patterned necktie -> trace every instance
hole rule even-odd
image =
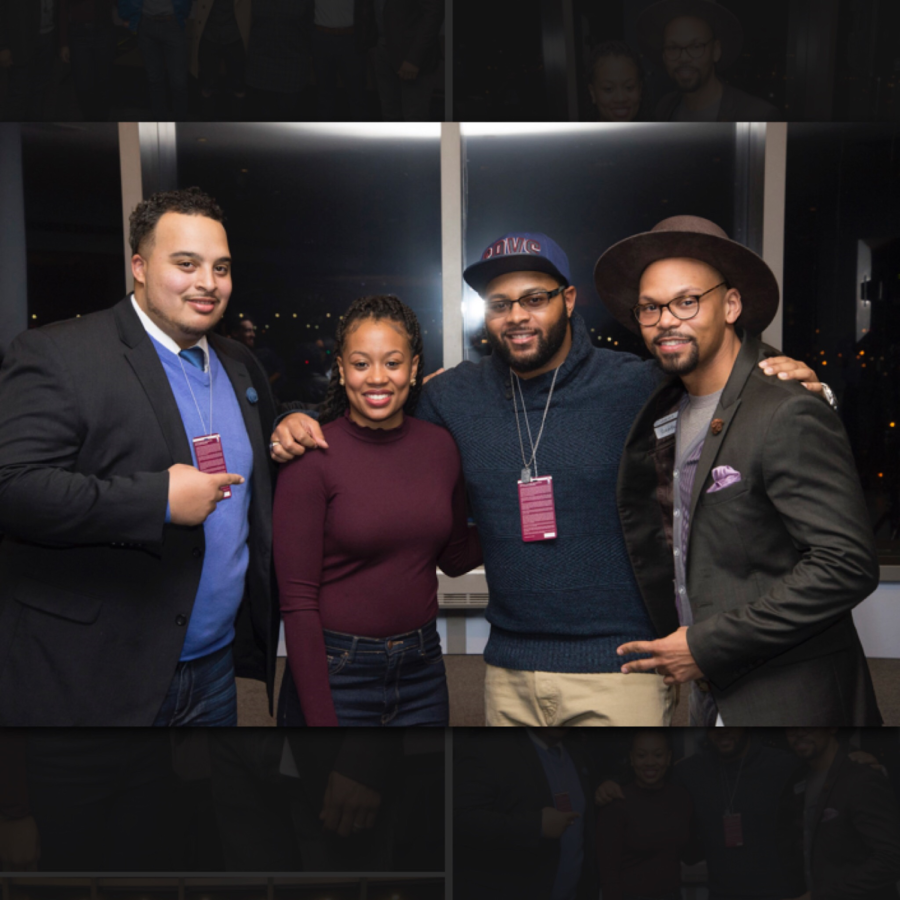
[[[189,363],[202,371],[205,371],[205,355],[203,349],[199,347],[193,347],[180,351],[179,356],[189,362]]]

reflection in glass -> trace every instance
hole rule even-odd
[[[784,285],[784,348],[787,353],[810,363],[837,394],[840,414],[849,435],[876,533],[883,564],[900,560],[900,205],[900,172],[895,155],[900,126],[884,124],[836,125],[790,125],[788,139]]]
[[[124,246],[118,126],[114,123],[89,123],[22,124],[21,129],[28,268],[28,322],[33,327],[107,308],[122,298],[125,292]]]

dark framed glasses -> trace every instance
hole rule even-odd
[[[561,286],[552,291],[542,291],[530,293],[517,299],[493,299],[485,301],[485,317],[494,318],[507,315],[511,311],[514,304],[518,303],[524,311],[538,311],[546,308],[550,300],[565,290],[567,286]]]
[[[666,303],[640,303],[632,309],[633,314],[641,327],[653,327],[660,321],[663,310],[667,309],[676,318],[683,321],[691,319],[698,314],[700,306],[700,299],[717,288],[728,285],[728,281],[723,281],[699,295],[686,295],[677,297]]]

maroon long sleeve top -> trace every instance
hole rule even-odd
[[[613,802],[598,811],[596,832],[598,868],[604,900],[625,900],[629,898],[663,896],[677,892],[681,884],[680,854],[689,842],[692,803],[686,788],[676,784],[666,784],[661,790],[650,790],[629,784],[622,787],[625,799]]]
[[[323,629],[376,638],[405,633],[422,627],[438,615],[436,566],[451,576],[463,574],[481,563],[481,550],[476,531],[468,526],[465,490],[459,453],[452,436],[443,428],[406,416],[400,427],[388,430],[359,427],[345,415],[322,428],[330,448],[313,452],[285,466],[279,473],[273,516],[273,550],[290,668],[307,722],[311,725],[338,725],[329,685]]]

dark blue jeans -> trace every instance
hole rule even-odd
[[[205,657],[178,664],[175,675],[153,726],[237,726],[236,687],[232,648],[230,644],[218,651]]]
[[[330,686],[339,724],[343,726],[447,726],[449,722],[449,700],[445,669],[436,626],[433,621],[413,632],[377,639],[325,631]],[[296,689],[288,667],[283,685],[279,705],[279,725],[294,726],[305,724]]]
[[[185,30],[173,16],[159,19],[143,17],[138,28],[138,45],[143,58],[148,80],[152,111],[157,120],[166,121],[171,118],[166,94],[166,76],[172,95],[175,121],[186,121],[188,117],[188,46]]]

